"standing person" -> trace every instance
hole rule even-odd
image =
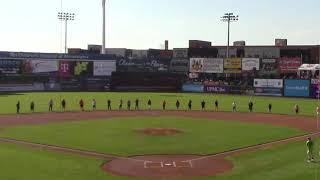
[[[64,98],[61,103],[62,107],[62,109],[65,113],[66,106],[66,102]]]
[[[215,102],[215,111],[219,111],[219,104],[217,99]]]
[[[204,100],[201,102],[201,106],[203,112],[205,109],[206,102]]]
[[[232,105],[232,112],[236,112],[237,110],[237,106],[236,102],[233,102]]]
[[[49,101],[49,112],[52,112],[53,110],[53,100],[51,98]]]
[[[136,99],[135,102],[135,110],[139,110],[139,99]]]
[[[176,109],[179,110],[180,106],[180,101],[178,99],[176,102]]]
[[[84,101],[82,99],[79,101],[80,109],[82,111],[84,111]]]
[[[35,105],[33,101],[31,101],[30,106],[31,113],[32,112],[34,112]]]
[[[316,111],[317,116],[319,116],[320,114],[320,106],[317,106]]]
[[[112,110],[111,103],[112,103],[110,99],[108,99],[107,102],[107,107],[109,111]]]
[[[297,103],[294,107],[294,110],[296,114],[299,114],[299,110],[300,112],[299,107]]]
[[[311,138],[310,136],[307,140],[306,144],[307,148],[307,156],[308,162],[313,162],[314,160],[313,149],[314,151],[314,143]]]
[[[164,100],[162,104],[163,111],[164,110],[166,110],[166,101]]]
[[[127,108],[129,112],[131,109],[131,101],[129,99],[127,102]]]
[[[16,105],[16,111],[18,115],[20,112],[20,101],[18,101]]]
[[[92,101],[92,108],[94,112],[96,109],[96,100],[94,98]]]
[[[188,109],[191,110],[192,110],[192,100],[189,100],[188,105]]]
[[[249,110],[249,112],[253,112],[253,102],[251,100],[248,104]]]
[[[123,105],[123,101],[124,100],[120,99],[119,108],[119,110],[122,110]]]
[[[150,99],[149,99],[147,104],[148,108],[148,110],[151,110],[151,107],[152,103]]]
[[[271,113],[272,113],[272,105],[273,104],[269,103],[268,108],[268,112]]]

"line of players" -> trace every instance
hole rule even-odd
[[[67,103],[65,99],[61,99],[61,109],[64,113],[66,111],[66,107]],[[54,102],[51,98],[48,103],[49,111],[50,112],[54,111],[53,110]],[[140,110],[140,100],[136,99],[134,102],[135,105],[134,110]],[[248,103],[248,108],[249,112],[253,112],[254,103],[250,100]],[[85,103],[83,99],[80,99],[79,104],[80,110],[83,111],[86,109],[84,109]],[[204,111],[206,110],[206,104],[207,104],[205,100],[202,100],[200,104],[201,106],[201,110]],[[215,99],[214,104],[214,111],[219,111],[219,101]],[[92,99],[92,109],[94,112],[97,108],[97,101],[94,99]],[[112,110],[112,102],[109,98],[107,101],[107,110]],[[131,104],[133,103],[129,99],[126,103],[126,108],[129,112],[131,109]],[[30,111],[33,112],[35,111],[35,105],[34,101],[30,101]],[[192,100],[189,100],[187,104],[187,108],[188,110],[192,110],[193,102]],[[234,102],[232,102],[232,112],[237,112],[237,104],[234,100]],[[147,102],[147,108],[148,110],[152,110],[152,102],[150,98]],[[121,99],[119,102],[119,110],[123,110],[124,108],[124,101]],[[294,107],[294,112],[299,115],[300,110],[298,105],[296,104]],[[20,111],[20,101],[18,101],[16,105],[16,111],[19,115]],[[162,100],[162,109],[166,111],[167,103],[165,99],[163,102]],[[177,110],[180,110],[181,103],[178,99],[175,104]],[[268,112],[272,114],[272,105],[270,102],[267,107]],[[317,112],[320,112],[320,108],[317,107]]]

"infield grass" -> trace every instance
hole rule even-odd
[[[97,108],[100,110],[107,110],[107,99],[111,99],[112,103],[112,107],[114,110],[118,110],[119,100],[123,99],[125,109],[127,100],[131,100],[132,107],[134,108],[134,102],[136,98],[140,99],[140,110],[146,109],[146,105],[149,98],[152,100],[152,105],[153,109],[161,109],[163,100],[167,100],[167,110],[175,110],[175,102],[179,99],[181,103],[181,110],[187,109],[187,104],[190,98],[193,102],[193,110],[200,110],[200,104],[203,99],[207,102],[207,110],[213,110],[214,102],[216,99],[219,101],[220,111],[231,111],[231,105],[234,100],[238,105],[238,110],[242,112],[248,112],[248,102],[251,98],[254,102],[254,112],[267,112],[267,107],[270,102],[273,106],[273,113],[280,114],[285,114],[294,115],[293,108],[295,104],[299,104],[301,109],[301,115],[315,116],[315,109],[319,101],[312,99],[287,98],[275,97],[268,97],[227,95],[205,94],[172,93],[122,93],[100,92],[96,93],[92,92],[68,92],[50,93],[44,92],[46,93],[29,93],[7,94],[0,94],[0,113],[5,114],[16,113],[16,102],[19,100],[21,104],[21,112],[29,113],[29,106],[31,101],[35,101],[35,106],[36,112],[48,112],[48,103],[51,98],[54,100],[54,111],[60,111],[60,103],[61,99],[66,99],[67,103],[67,111],[79,111],[79,107],[78,103],[81,98],[85,101],[85,110],[92,110],[91,103],[92,99],[96,99],[97,103]]]
[[[179,117],[134,117],[132,118],[115,118],[108,120],[98,120],[74,122],[68,122],[56,124],[27,126],[4,129],[0,132],[0,136],[39,143],[101,152],[124,156],[155,154],[190,154],[205,155],[258,144],[286,138],[292,136],[304,134],[304,132],[291,128],[260,124],[231,121],[225,121]],[[176,128],[184,131],[184,133],[171,136],[151,136],[137,133],[135,130],[144,128]]]
[[[24,180],[28,179],[37,180],[72,180],[74,179],[81,180],[146,180],[147,179],[134,178],[115,176],[102,171],[99,167],[106,161],[97,159],[82,157],[74,155],[53,152],[37,149],[32,149],[21,146],[0,143],[0,179],[7,180]],[[320,176],[320,163],[307,163],[305,159],[306,155],[304,142],[298,142],[285,145],[276,146],[271,149],[261,150],[227,158],[233,161],[235,166],[232,171],[212,177],[200,178],[194,178],[190,180],[237,180],[241,179],[250,180],[294,180],[315,179]]]

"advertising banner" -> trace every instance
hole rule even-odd
[[[96,76],[111,76],[112,72],[115,72],[116,70],[116,61],[114,60],[110,61],[94,61],[93,68],[93,75]]]
[[[190,61],[190,72],[207,73],[223,73],[223,59],[221,58],[191,58]]]
[[[224,73],[241,73],[242,68],[240,67],[242,66],[241,62],[241,58],[227,58],[225,59],[224,60]]]
[[[26,72],[33,73],[44,73],[57,72],[58,70],[58,62],[54,60],[26,60],[25,65],[29,67],[26,67]]]
[[[257,88],[283,88],[283,80],[281,79],[254,79],[254,87]]]
[[[75,62],[74,69],[74,75],[79,76],[88,76],[92,74],[93,64],[92,62],[82,61],[77,61],[79,62]]]
[[[180,72],[187,73],[189,70],[189,59],[172,59],[170,63],[170,71],[173,72]]]
[[[320,80],[318,79],[312,79],[311,82],[310,96],[314,98],[320,98]]]
[[[310,93],[310,80],[300,80],[286,79],[284,83],[284,96],[293,97],[309,97]]]
[[[204,92],[204,86],[199,84],[183,84],[182,89],[183,92]]]
[[[229,87],[225,86],[205,86],[204,89],[205,92],[212,93],[228,93],[230,91]]]
[[[282,89],[278,88],[261,87],[256,87],[254,90],[255,95],[262,96],[282,96]]]
[[[260,59],[258,58],[243,58],[242,61],[242,70],[245,71],[249,71],[258,70],[256,71],[260,70]]]
[[[9,60],[2,59],[4,60],[0,60],[0,74],[21,74],[21,70],[22,62],[21,60],[13,60],[7,59]]]
[[[170,65],[170,61],[166,60],[165,61],[152,59],[154,60],[148,59],[122,59],[118,61],[117,62],[117,71],[120,72],[153,72],[168,71],[169,65]]]
[[[297,73],[298,69],[301,65],[301,58],[299,57],[291,58],[285,57],[283,57],[279,59],[279,68],[281,73]]]
[[[19,92],[36,91],[44,91],[45,88],[43,83],[36,83],[32,84],[0,84],[0,92]]]
[[[262,59],[261,62],[261,67],[259,73],[259,75],[275,75],[279,74],[278,65],[278,64],[276,59]]]

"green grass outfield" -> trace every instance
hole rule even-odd
[[[272,102],[273,106],[273,112],[279,114],[287,114],[291,115],[294,114],[293,107],[296,103],[300,105],[301,115],[306,115],[311,116],[315,115],[315,109],[319,102],[315,99],[286,98],[276,97],[241,96],[233,95],[200,94],[176,93],[119,93],[101,92],[97,93],[85,92],[77,92],[63,93],[29,93],[7,94],[0,94],[0,114],[8,114],[16,112],[15,106],[17,101],[20,100],[21,104],[21,112],[29,112],[29,106],[32,99],[36,104],[36,112],[44,112],[48,111],[48,103],[51,97],[54,100],[55,104],[54,110],[60,111],[60,101],[63,97],[67,102],[67,110],[72,111],[78,111],[79,107],[78,103],[81,98],[85,101],[85,107],[87,110],[91,110],[91,103],[92,99],[97,99],[97,108],[100,110],[107,110],[107,99],[112,99],[112,108],[117,110],[121,97],[124,101],[124,108],[126,108],[126,103],[129,98],[132,102],[132,106],[134,109],[134,100],[139,97],[140,101],[140,109],[146,109],[146,104],[149,98],[152,100],[153,109],[161,109],[163,100],[167,100],[167,108],[171,110],[175,110],[175,103],[178,98],[181,103],[181,109],[187,109],[187,103],[190,98],[193,102],[193,110],[200,110],[200,102],[204,99],[207,103],[207,110],[213,110],[213,105],[215,100],[218,99],[220,108],[223,111],[231,111],[231,105],[233,101],[237,102],[239,111],[248,112],[248,102],[251,98],[254,102],[254,111],[259,112],[267,112],[267,105]]]
[[[0,179],[7,180],[26,180],[30,179],[35,180],[94,180],[147,180],[145,179],[133,178],[114,176],[104,172],[99,168],[105,161],[96,159],[64,154],[36,149],[32,149],[10,144],[0,144]],[[228,158],[233,161],[235,166],[232,171],[212,177],[202,178],[195,178],[191,180],[237,180],[241,179],[250,180],[260,180],[264,179],[271,180],[292,180],[315,179],[320,176],[320,163],[307,163],[305,159],[305,144],[302,142],[279,146],[266,150],[262,150]]]
[[[107,153],[123,156],[143,155],[152,154],[191,154],[204,155],[216,153],[257,144],[269,142],[294,136],[304,134],[304,132],[291,128],[259,124],[228,121],[222,121],[181,117],[162,117],[158,118],[154,117],[136,117],[132,118],[115,118],[111,120],[82,121],[78,122],[68,122],[56,124],[29,126],[4,129],[0,132],[0,137],[14,138],[20,140],[24,140],[37,143],[46,144]],[[185,132],[172,136],[151,136],[145,135],[135,132],[135,130],[145,128],[176,128]]]

